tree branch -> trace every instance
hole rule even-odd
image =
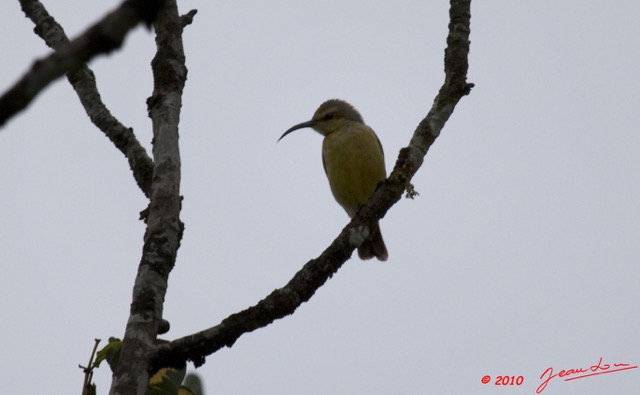
[[[183,28],[191,24],[193,21],[194,16],[198,13],[196,9],[191,9],[188,13],[181,16],[180,19],[181,25]]]
[[[152,62],[154,77],[154,92],[147,102],[150,116],[152,120],[154,137],[153,141],[154,173],[142,256],[134,286],[130,315],[123,340],[118,366],[114,372],[110,394],[144,394],[149,380],[149,366],[151,354],[161,320],[168,277],[175,263],[184,225],[180,222],[181,198],[179,194],[181,165],[178,141],[179,137],[178,129],[181,105],[181,98],[187,75],[182,40],[182,27],[175,0],[167,0],[158,13],[155,25],[157,52]]]
[[[55,52],[45,58],[35,62],[30,70],[8,91],[0,97],[0,126],[4,125],[10,118],[26,108],[31,101],[50,83],[66,73],[75,71],[92,58],[99,54],[108,53],[120,47],[129,31],[135,27],[141,22],[151,23],[155,18],[155,13],[164,0],[126,0],[114,11],[106,15],[102,20],[91,27],[82,35],[62,46]]]
[[[243,334],[268,325],[274,321],[291,314],[303,303],[309,300],[318,288],[324,284],[350,257],[357,244],[349,239],[364,226],[370,227],[373,222],[383,217],[386,213],[401,197],[411,179],[420,167],[429,148],[435,140],[461,98],[469,93],[474,84],[466,83],[468,63],[470,24],[470,0],[451,0],[449,30],[445,55],[445,81],[434,101],[432,108],[418,126],[408,146],[401,150],[394,169],[388,178],[328,248],[317,258],[310,261],[283,287],[274,291],[254,306],[228,317],[216,326],[158,347],[152,361],[152,371],[165,367],[179,367],[191,360],[197,368],[205,362],[205,357],[226,346],[230,347]]]
[[[96,85],[95,75],[85,62],[77,71],[67,73],[67,77],[77,94],[87,114],[91,120],[112,142],[126,157],[138,185],[145,195],[149,198],[153,163],[133,133],[132,129],[126,127],[113,116],[102,101]],[[20,0],[23,12],[35,25],[34,32],[43,39],[48,46],[55,50],[69,44],[69,40],[63,29],[44,7],[39,0]]]

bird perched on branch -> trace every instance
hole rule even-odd
[[[293,131],[309,127],[323,135],[322,156],[324,169],[328,179],[332,193],[336,200],[345,210],[351,219],[355,215],[360,205],[364,205],[374,192],[378,184],[386,178],[386,173],[383,150],[378,138],[372,129],[364,123],[363,119],[359,112],[347,102],[336,99],[332,99],[325,102],[316,110],[311,120],[296,125],[287,130],[278,141]],[[368,238],[358,247],[358,254],[361,259],[370,259],[374,257],[385,262],[389,256],[377,221],[369,230]]]

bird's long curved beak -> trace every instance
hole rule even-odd
[[[316,121],[312,120],[304,122],[293,126],[286,131],[284,133],[278,140],[278,142],[287,135],[296,130],[309,127],[313,127],[316,123]]]

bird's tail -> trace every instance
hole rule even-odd
[[[388,252],[381,234],[380,228],[378,223],[376,222],[370,230],[370,235],[368,239],[364,241],[358,249],[358,254],[361,259],[366,260],[370,259],[374,257],[381,261],[386,261],[388,258]]]

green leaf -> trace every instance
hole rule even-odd
[[[191,389],[185,386],[181,386],[178,391],[178,395],[198,395],[193,392],[192,393]]]
[[[186,375],[184,381],[183,379],[183,384],[182,388],[183,388],[189,392],[185,392],[185,395],[204,395],[202,380],[198,374],[194,373],[190,373]]]
[[[97,355],[92,368],[98,368],[101,362],[105,360],[107,361],[112,371],[113,372],[118,362],[122,345],[121,339],[110,337],[107,345],[97,352]]]
[[[186,372],[186,368],[180,369],[180,370],[169,368],[162,368],[150,378],[148,387],[145,395],[177,395]]]

